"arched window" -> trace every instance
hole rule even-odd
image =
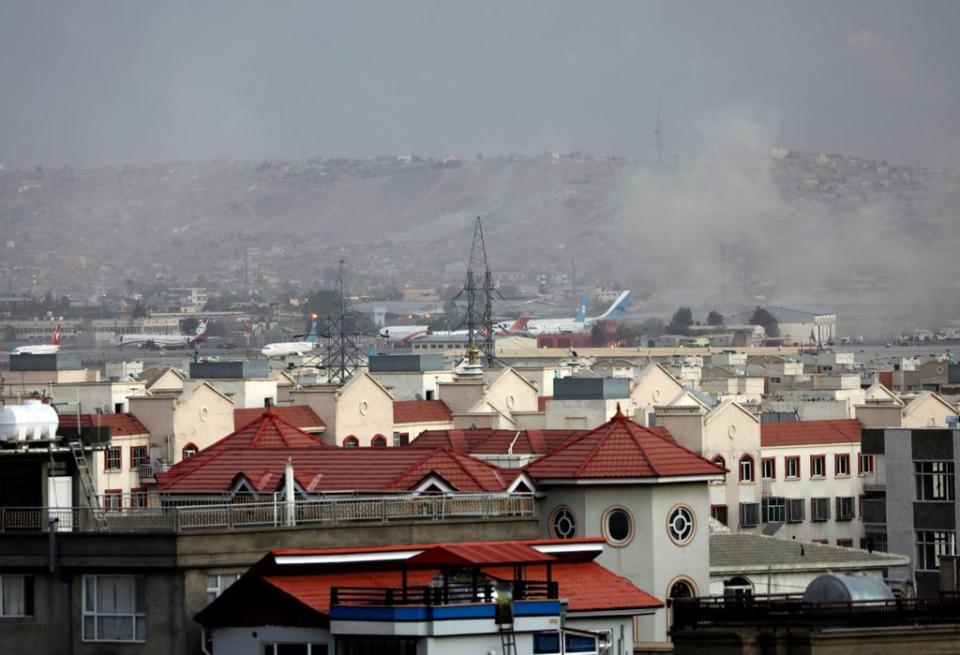
[[[713,464],[724,469],[724,482],[726,479],[726,466],[725,459],[722,455],[718,454],[712,460]]]
[[[350,435],[344,438],[342,446],[345,448],[355,448],[359,447],[359,442],[356,436]]]
[[[387,442],[386,437],[380,434],[376,434],[373,438],[371,442],[372,447],[376,447],[383,448],[387,447]]]
[[[687,598],[691,598],[695,596],[695,591],[694,586],[691,581],[682,578],[674,581],[669,588],[668,597],[672,599]]]
[[[754,459],[749,455],[743,455],[739,461],[739,480],[742,482],[754,482]]]
[[[189,459],[195,456],[199,451],[198,447],[192,443],[187,443],[182,449],[182,459],[185,460]]]

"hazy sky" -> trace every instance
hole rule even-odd
[[[408,1],[274,2],[0,0],[0,163],[12,166],[141,162],[176,159],[361,156],[394,153],[429,155],[583,150],[595,154],[655,158],[654,120],[657,95],[663,98],[666,152],[686,154],[696,148],[699,126],[732,107],[746,108],[784,146],[960,169],[960,2],[882,1],[632,2]]]

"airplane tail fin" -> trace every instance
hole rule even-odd
[[[58,323],[55,329],[50,342],[51,345],[60,345],[61,341],[61,332],[62,326]]]
[[[208,319],[204,318],[205,319],[201,319],[197,326],[193,340],[195,342],[201,342],[205,340],[206,336],[207,327]]]
[[[585,294],[582,299],[575,319],[575,323],[581,323],[585,322],[586,317],[586,313],[589,301],[589,295]]]
[[[305,339],[306,342],[311,343],[316,343],[318,340],[319,323],[315,314],[313,318],[310,331]]]
[[[612,320],[618,318],[623,312],[628,305],[632,291],[628,290],[621,293],[611,306],[598,318],[601,320]]]
[[[511,334],[514,333],[525,330],[530,317],[525,313],[520,315],[514,323],[508,328],[507,332]]]

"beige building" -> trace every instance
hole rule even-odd
[[[311,407],[327,426],[324,438],[333,444],[350,447],[372,445],[377,437],[390,441],[394,432],[393,409],[394,398],[378,381],[367,372],[352,377],[345,385],[324,384],[307,386],[290,392],[293,403]]]
[[[649,419],[656,406],[669,403],[671,399],[676,398],[684,389],[684,385],[664,367],[659,364],[651,364],[642,370],[636,377],[631,390],[630,396],[634,409],[634,420],[643,425],[649,425]]]

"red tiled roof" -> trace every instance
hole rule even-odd
[[[705,475],[722,473],[722,469],[693,452],[682,447],[661,433],[647,429],[635,423],[618,411],[611,420],[597,428],[572,439],[553,452],[528,465],[524,470],[535,479],[560,479],[637,478]]]
[[[311,493],[342,491],[378,492],[411,490],[433,474],[460,492],[485,492],[506,490],[508,483],[498,467],[465,454],[447,450],[363,448],[347,449],[328,446],[321,440],[297,429],[271,411],[266,411],[258,418],[165,472],[157,474],[158,490],[167,493],[222,493],[231,490],[240,475],[258,492],[277,490],[283,483],[285,466],[288,459],[293,461],[295,479],[301,487]]]
[[[630,609],[662,608],[663,603],[625,578],[615,574],[594,561],[582,562],[553,562],[551,576],[558,583],[559,597],[568,599],[567,611],[578,612]],[[330,589],[336,587],[401,588],[403,576],[399,570],[389,571],[366,571],[267,576],[265,581],[318,612],[325,614],[330,610]],[[437,571],[430,569],[411,569],[407,575],[408,586],[424,586],[430,583]],[[483,573],[498,579],[509,580],[513,579],[513,568],[508,566],[480,567]],[[534,565],[526,567],[525,578],[531,580],[546,580],[545,567]]]
[[[327,427],[324,422],[311,407],[303,405],[286,405],[273,407],[272,411],[286,422],[299,429]],[[234,426],[242,426],[259,418],[264,412],[264,408],[236,408],[234,412]]]
[[[438,422],[453,422],[453,413],[443,400],[410,400],[406,401],[393,401],[393,424]]]
[[[149,430],[131,413],[118,413],[114,414],[81,414],[81,427],[109,426],[111,430],[111,437],[149,434]],[[59,425],[63,427],[76,428],[77,424],[77,414],[61,414],[59,418]]]
[[[554,557],[543,553],[522,542],[475,542],[467,543],[438,544],[406,560],[407,564],[412,567],[428,566],[506,565],[529,564],[555,561]]]
[[[798,445],[811,445],[849,443],[859,443],[861,438],[861,423],[856,419],[798,421],[778,423],[761,423],[761,447],[774,447]]]
[[[422,432],[410,443],[410,447],[425,447],[430,448],[447,447],[477,455],[514,453],[519,454],[545,454],[559,447],[568,440],[585,432],[581,430],[563,429],[541,430],[520,430],[484,429],[462,430],[430,430]]]

